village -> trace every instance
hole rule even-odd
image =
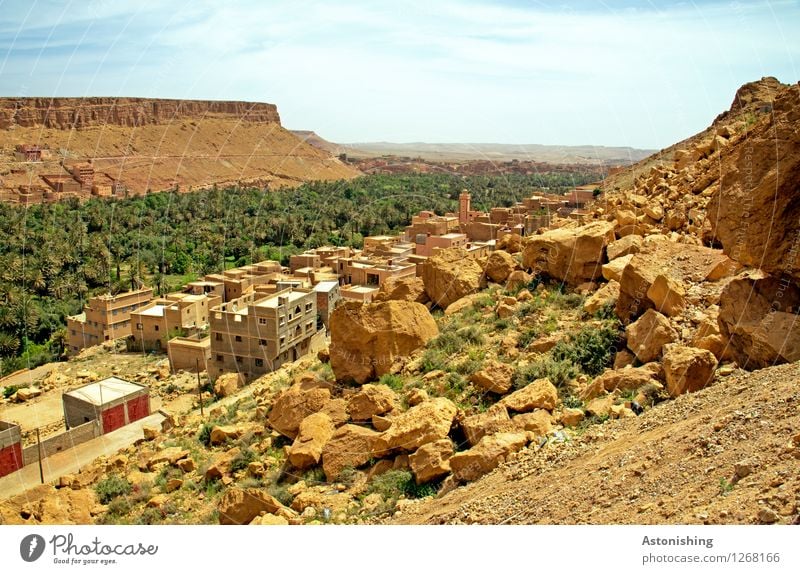
[[[122,344],[125,355],[150,357],[167,356],[169,372],[202,374],[211,383],[231,374],[235,380],[235,388],[329,346],[331,314],[341,302],[369,303],[380,299],[381,288],[399,279],[420,277],[425,260],[442,250],[457,247],[475,259],[486,257],[498,245],[547,228],[559,217],[583,222],[588,212],[583,208],[594,199],[599,182],[577,187],[566,195],[538,193],[511,207],[495,207],[486,212],[473,210],[469,192],[460,193],[458,213],[437,214],[425,210],[414,216],[402,234],[365,237],[362,249],[326,245],[291,257],[288,268],[270,259],[208,275],[184,285],[183,290],[154,297],[154,289],[147,287],[112,295],[104,294],[90,298],[81,314],[67,318],[68,354],[75,356],[102,345]],[[85,376],[76,388],[48,391],[62,396],[48,398],[52,410],[62,407],[64,418],[44,417],[39,413],[43,390],[34,385],[22,387],[9,397],[10,403],[20,403],[14,412],[16,420],[4,420],[0,411],[0,478],[36,464],[51,455],[58,454],[115,431],[126,432],[127,441],[136,441],[144,429],[168,423],[171,416],[143,382],[123,380],[112,371],[108,377]],[[47,420],[44,437],[38,432],[43,418]]]

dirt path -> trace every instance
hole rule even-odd
[[[613,421],[597,426],[569,443],[549,444],[542,449],[526,451],[477,482],[451,492],[441,498],[410,505],[393,522],[442,524],[467,523],[498,524],[648,524],[689,523],[742,524],[766,522],[792,523],[800,512],[800,401],[800,362],[732,377],[698,393],[664,403],[637,418]]]
[[[157,413],[125,426],[115,431],[101,436],[67,451],[59,453],[44,459],[43,466],[45,482],[51,482],[66,474],[73,474],[103,455],[111,455],[128,446],[143,436],[142,431],[143,426],[159,426],[164,419],[163,414]],[[40,477],[38,464],[32,464],[13,474],[0,478],[0,500],[8,499],[40,484]]]

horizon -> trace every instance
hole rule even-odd
[[[637,3],[627,0],[611,0],[599,4],[472,0],[429,3],[411,0],[401,6],[375,6],[362,0],[355,0],[332,7],[321,2],[240,2],[222,7],[209,3],[187,3],[178,8],[153,3],[97,2],[75,9],[61,2],[7,2],[0,20],[0,89],[10,97],[135,97],[263,102],[275,104],[285,128],[312,131],[334,143],[491,143],[503,145],[596,146],[659,150],[705,129],[720,112],[728,109],[739,86],[771,75],[788,84],[799,80],[800,42],[788,36],[800,23],[800,5],[787,0],[750,3],[710,1]]]

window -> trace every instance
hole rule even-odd
[[[310,312],[312,310],[313,304],[311,303],[307,303],[305,306],[305,308],[306,312]]]
[[[295,315],[299,315],[302,311],[301,312],[301,307],[299,305],[295,307],[294,313]]]
[[[154,328],[155,331],[159,331],[159,326],[157,325],[155,325]]]
[[[240,335],[236,335],[235,337],[235,341],[237,342],[241,342],[242,341],[242,337]]]
[[[259,346],[267,346],[267,341],[264,339],[260,339],[259,342]]]
[[[280,344],[282,347],[285,343],[285,337],[280,337]]]
[[[115,316],[118,314],[118,310],[114,309],[112,312],[112,315]]]
[[[266,319],[264,318],[259,318],[259,324],[264,325],[267,323]]]
[[[216,355],[216,361],[219,362],[223,362],[223,355],[218,355],[220,354]]]
[[[136,328],[138,330],[143,330],[143,327],[142,323],[137,323]]]
[[[285,325],[285,321],[286,322],[284,317],[280,317],[279,320],[279,327],[281,327]]]
[[[243,357],[239,356],[236,356],[236,362],[239,363],[243,363]]]
[[[223,337],[221,333],[216,333],[215,336],[215,340],[218,341],[222,341],[223,339]]]
[[[242,320],[242,316],[237,314],[237,315],[234,316],[234,321],[237,322],[241,322]]]
[[[264,364],[263,359],[257,358],[255,360],[255,366],[258,367],[263,367]]]

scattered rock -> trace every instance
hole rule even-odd
[[[501,394],[505,394],[510,390],[514,373],[514,369],[511,365],[497,361],[491,360],[485,363],[482,369],[471,375],[470,381],[477,386],[486,391]]]
[[[404,301],[387,301],[378,303],[364,304],[349,302],[337,307],[331,318],[331,365],[338,381],[352,381],[363,384],[391,371],[394,360],[406,357],[439,334],[436,323],[427,308],[419,303]]]
[[[379,290],[374,299],[377,302],[393,300],[415,302],[422,304],[429,302],[429,298],[425,290],[424,284],[421,278],[417,277],[402,277],[400,278],[388,277],[382,283]]]
[[[224,525],[248,524],[262,513],[284,516],[294,516],[295,512],[281,504],[278,500],[261,490],[253,488],[243,489],[234,487],[227,490],[222,497],[218,505],[219,517],[219,524]]]
[[[448,399],[441,397],[437,397],[412,408],[392,419],[392,426],[381,435],[380,444],[382,450],[393,450],[400,449],[411,452],[415,450],[424,444],[447,437],[457,412],[457,407]]]
[[[467,417],[460,421],[460,425],[470,445],[475,446],[484,436],[500,432],[509,432],[516,429],[509,416],[506,407],[499,403],[493,405],[484,412],[475,414]]]
[[[667,388],[671,396],[675,397],[686,392],[694,392],[704,388],[713,380],[713,375],[717,365],[717,360],[710,351],[680,345],[672,344],[666,346],[662,363],[664,368]]]
[[[506,282],[511,273],[515,270],[516,262],[510,253],[500,250],[495,250],[489,256],[486,263],[485,272],[491,281],[502,284]]]
[[[297,437],[288,452],[288,461],[296,468],[302,470],[318,464],[321,458],[323,449],[336,430],[330,417],[326,413],[318,412],[308,416],[301,422]]]
[[[617,281],[611,280],[604,285],[585,300],[583,308],[588,314],[594,314],[606,306],[615,306],[620,293],[620,285]]]
[[[560,415],[559,420],[561,424],[567,427],[575,426],[584,420],[585,416],[584,412],[578,408],[564,408]]]
[[[411,407],[416,406],[424,402],[429,399],[427,391],[423,389],[419,388],[412,388],[408,393],[406,397],[406,401],[410,408]]]
[[[222,373],[214,382],[213,390],[216,395],[223,398],[235,394],[244,384],[243,375],[236,373]]]
[[[295,387],[291,387],[282,393],[275,401],[269,415],[269,423],[273,429],[291,438],[295,438],[299,429],[300,424],[307,416],[323,409],[330,400],[330,391],[325,388],[317,388],[306,391],[302,391]]]
[[[485,282],[482,268],[478,262],[469,255],[467,251],[461,248],[448,248],[440,251],[425,261],[422,266],[422,278],[427,293],[431,300],[442,309],[446,309],[449,305],[465,296],[475,293],[484,286]]]
[[[509,455],[522,449],[529,441],[529,434],[525,432],[517,432],[515,433],[501,433],[483,437],[479,443],[468,450],[454,454],[449,460],[450,466],[455,479],[462,482],[473,481],[497,468]]]
[[[366,463],[384,449],[378,446],[378,440],[382,434],[367,428],[351,424],[347,424],[338,428],[324,446],[321,454],[323,469],[329,482],[336,480],[345,468],[358,468]]]
[[[656,278],[650,287],[647,292],[647,296],[654,304],[657,310],[671,317],[678,315],[683,311],[686,305],[685,299],[686,295],[684,288],[680,283],[668,275],[660,274]]]
[[[633,258],[633,253],[625,256],[619,257],[602,266],[602,276],[608,281],[613,281],[618,283],[621,279],[623,272],[625,268]]]
[[[544,378],[536,380],[519,390],[503,398],[500,403],[506,406],[510,410],[518,412],[529,412],[535,409],[545,409],[551,411],[554,409],[558,401],[558,395],[557,390],[547,378]]]
[[[371,420],[374,415],[382,415],[395,409],[399,403],[398,397],[394,391],[386,385],[378,384],[366,384],[355,394],[349,399],[347,409],[351,419],[356,422]]]
[[[655,360],[660,356],[663,346],[676,340],[677,336],[671,326],[668,319],[660,313],[652,309],[648,309],[640,318],[626,328],[627,346],[643,364]]]
[[[551,431],[552,427],[553,418],[549,412],[543,409],[538,409],[533,412],[529,413],[520,414],[513,417],[512,422],[516,430],[530,432],[539,437],[545,436]]]
[[[450,439],[443,439],[428,443],[422,446],[409,456],[409,465],[417,483],[420,484],[440,479],[450,473],[450,467],[449,460],[454,453],[453,445]]]

